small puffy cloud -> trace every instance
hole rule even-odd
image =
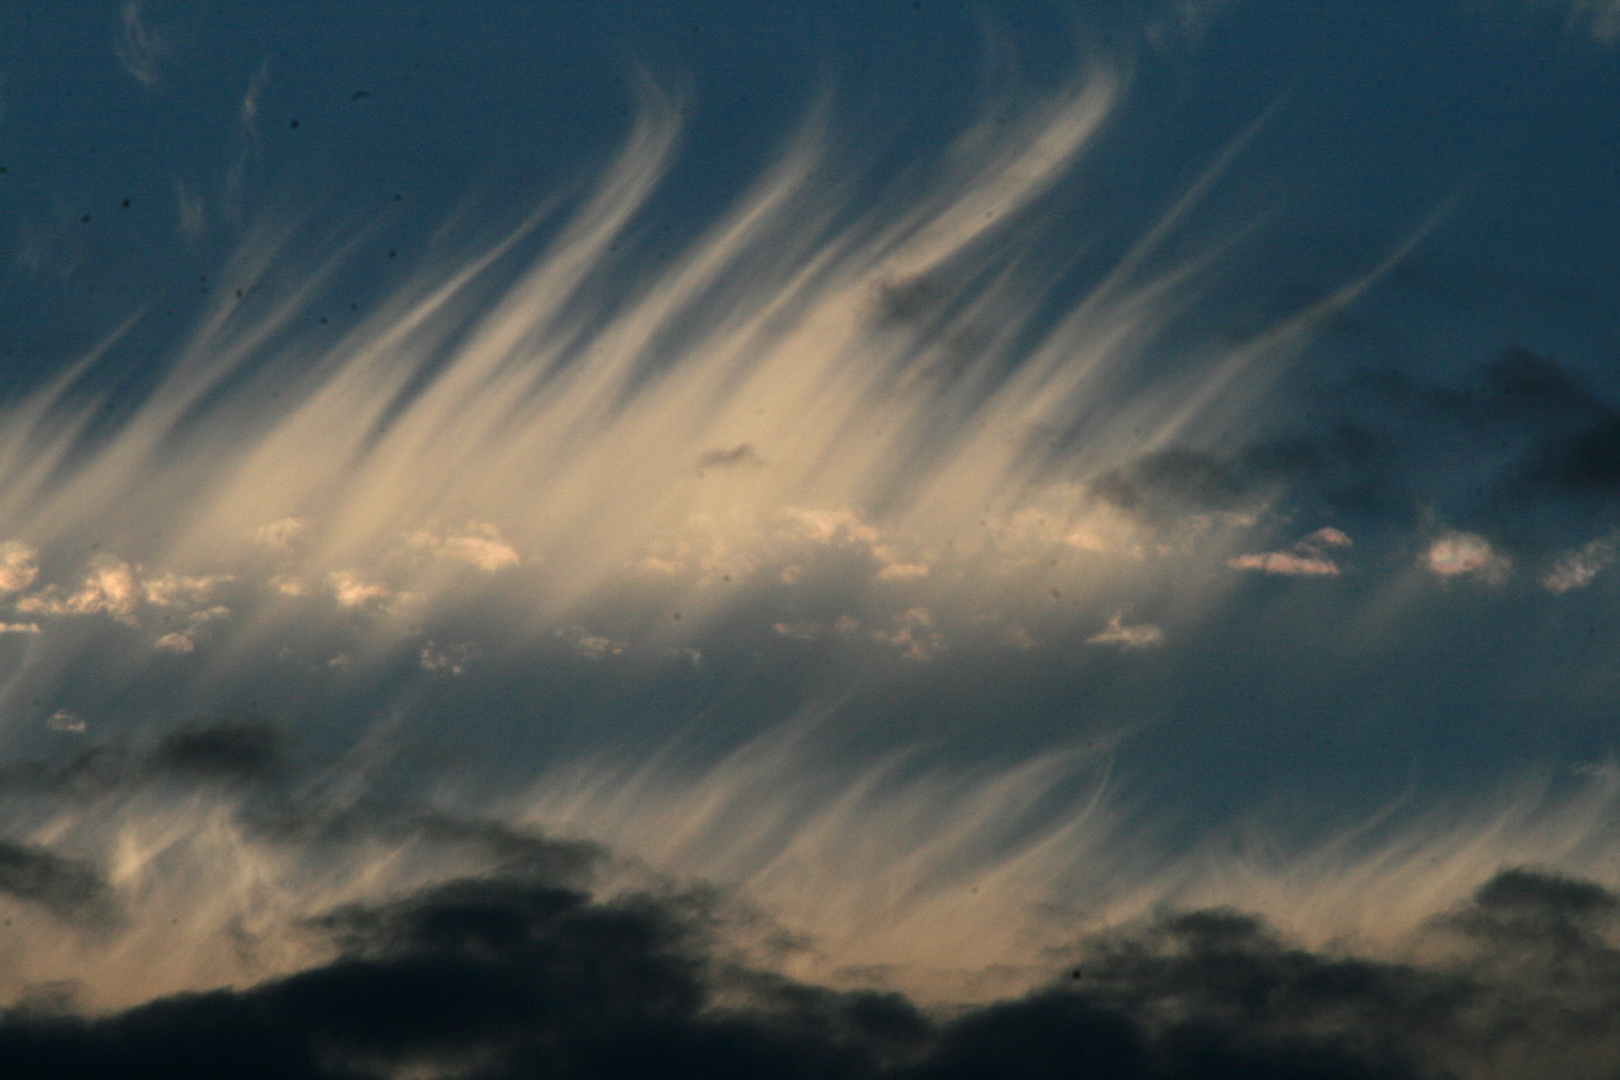
[[[586,660],[599,661],[611,656],[623,655],[629,648],[628,643],[612,639],[604,635],[594,633],[580,626],[558,629],[557,636],[570,642],[576,655]]]
[[[385,585],[364,581],[351,571],[333,571],[328,576],[328,581],[332,591],[339,604],[348,608],[360,608],[377,601],[386,600],[393,596],[393,591]]]
[[[189,653],[194,651],[206,624],[230,617],[230,609],[221,605],[192,612],[188,617],[186,626],[183,630],[167,633],[154,642],[154,646],[158,651],[177,653]]]
[[[472,646],[465,643],[453,644],[443,649],[430,639],[419,652],[419,663],[422,670],[437,678],[456,677],[464,675],[469,668],[474,650]]]
[[[805,642],[813,641],[820,637],[825,631],[825,627],[820,623],[812,621],[805,621],[792,623],[778,622],[773,624],[773,630],[777,635]]]
[[[159,651],[177,653],[189,653],[195,650],[195,641],[187,634],[180,632],[172,632],[161,637],[153,645]]]
[[[105,613],[122,622],[133,623],[135,612],[143,591],[135,573],[128,563],[110,555],[101,555],[92,560],[90,572],[76,591],[64,597],[54,586],[19,600],[16,606],[20,612],[53,615]]]
[[[1157,646],[1163,643],[1163,631],[1154,624],[1123,625],[1122,614],[1115,612],[1104,629],[1085,640],[1088,645],[1112,646],[1124,649],[1139,649]]]
[[[0,635],[13,634],[32,634],[36,635],[41,633],[41,629],[37,623],[10,623],[0,622]]]
[[[1276,575],[1299,576],[1337,576],[1340,572],[1339,567],[1332,560],[1310,555],[1302,555],[1285,552],[1267,552],[1265,553],[1239,555],[1228,560],[1227,565],[1236,569],[1253,570]]]
[[[32,585],[38,574],[37,550],[20,540],[9,540],[0,545],[0,593],[19,592]]]
[[[232,580],[230,575],[208,575],[200,577],[182,577],[169,573],[141,580],[141,592],[146,603],[163,606],[172,606],[183,603],[196,603],[206,600],[218,586]]]
[[[1423,554],[1422,563],[1430,572],[1443,579],[1472,575],[1498,579],[1506,574],[1511,565],[1510,560],[1493,549],[1487,540],[1475,534],[1454,532],[1436,539]]]
[[[1316,550],[1327,548],[1349,547],[1353,546],[1353,541],[1347,534],[1333,527],[1325,527],[1315,531],[1304,538],[1295,547],[1299,549]]]
[[[254,532],[255,543],[279,555],[288,556],[294,554],[298,546],[311,532],[311,522],[290,516],[258,527]]]
[[[406,542],[414,549],[427,552],[435,558],[462,562],[489,573],[519,565],[521,560],[515,549],[505,542],[496,526],[487,522],[469,521],[462,532],[440,537],[424,530],[411,535]]]
[[[79,716],[67,710],[58,710],[46,719],[46,727],[53,731],[73,733],[81,733],[85,731],[87,726],[84,720]]]
[[[851,543],[871,545],[879,542],[880,534],[877,528],[865,522],[854,512],[847,510],[821,510],[790,506],[785,512],[797,536],[822,544]]]
[[[302,596],[309,590],[303,579],[291,574],[281,574],[271,578],[268,583],[270,587],[286,596]]]
[[[944,648],[943,638],[933,630],[934,621],[930,612],[924,608],[911,608],[899,619],[897,627],[891,631],[873,631],[873,638],[899,649],[905,659],[921,662],[931,660],[934,654]]]
[[[1232,568],[1286,576],[1338,576],[1340,567],[1324,553],[1329,549],[1354,546],[1351,538],[1340,530],[1330,527],[1324,527],[1297,541],[1290,551],[1277,551],[1239,555],[1228,560],[1227,565]]]
[[[914,580],[928,576],[930,569],[925,563],[915,562],[885,561],[878,574],[879,580],[892,581],[903,581]],[[886,548],[874,548],[874,555],[880,557],[888,553]]]
[[[1561,594],[1570,591],[1587,587],[1593,579],[1614,561],[1616,554],[1615,542],[1611,539],[1605,538],[1592,541],[1577,551],[1566,553],[1557,560],[1552,569],[1541,580],[1542,585],[1550,591]]]

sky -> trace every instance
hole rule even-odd
[[[721,1077],[1587,1077],[1620,1070],[1620,665],[1620,7],[1612,0],[1098,0],[1094,2],[264,3],[54,1],[0,10],[0,1067],[5,1076],[368,1078]]]

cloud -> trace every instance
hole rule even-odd
[[[698,456],[697,467],[700,471],[706,469],[724,469],[742,466],[761,467],[765,464],[750,443],[741,443],[729,449],[710,449]]]
[[[390,599],[394,596],[394,591],[381,583],[366,581],[353,571],[334,571],[328,574],[328,582],[333,595],[341,606],[348,608],[363,608],[378,602]]]
[[[30,546],[18,540],[9,540],[0,545],[0,593],[20,592],[31,586],[38,575],[38,552]]]
[[[604,634],[593,633],[585,628],[577,627],[560,628],[556,633],[558,637],[570,642],[575,655],[588,660],[597,661],[626,654],[630,647],[628,642],[614,639]]]
[[[1559,0],[1567,9],[1568,25],[1572,28],[1584,30],[1596,43],[1612,46],[1620,36],[1620,0]]]
[[[1086,639],[1087,645],[1114,646],[1124,649],[1141,649],[1161,645],[1164,638],[1162,630],[1154,624],[1142,624],[1127,626],[1122,623],[1122,613],[1116,612],[1109,620],[1105,629],[1094,634]]]
[[[57,855],[43,848],[0,840],[0,896],[7,896],[40,905],[57,914],[70,916],[100,905],[107,895],[107,886],[92,867]]]
[[[911,608],[901,615],[894,629],[872,631],[873,639],[898,649],[905,659],[920,662],[931,660],[935,654],[945,647],[944,638],[934,630],[934,618],[926,608]]]
[[[150,753],[146,767],[155,775],[214,781],[264,781],[277,777],[284,767],[284,736],[274,725],[262,720],[250,719],[185,725],[166,735]]]
[[[1474,575],[1493,581],[1500,580],[1511,568],[1511,561],[1492,547],[1483,537],[1471,533],[1452,532],[1434,540],[1425,551],[1421,562],[1431,573],[1443,579]]]
[[[422,648],[418,657],[422,670],[435,677],[458,677],[466,674],[476,650],[472,645],[465,643],[456,643],[444,648],[439,647],[436,643],[430,640]]]
[[[91,558],[89,574],[75,591],[64,596],[55,586],[50,586],[38,593],[23,597],[16,604],[17,611],[55,616],[73,615],[106,614],[121,622],[132,624],[143,590],[133,568],[126,562],[114,556],[102,554]]]
[[[1323,527],[1297,542],[1291,552],[1270,552],[1258,554],[1244,554],[1228,559],[1227,565],[1234,568],[1260,571],[1270,574],[1290,576],[1338,576],[1341,570],[1334,561],[1323,554],[1326,549],[1350,547],[1353,543],[1348,535],[1333,527]]]
[[[1234,568],[1262,571],[1271,574],[1291,576],[1337,576],[1340,572],[1339,567],[1331,560],[1319,557],[1283,552],[1270,552],[1261,554],[1245,554],[1228,559],[1228,565]]]
[[[83,733],[87,728],[85,721],[77,715],[67,710],[58,710],[46,719],[46,727],[53,731],[75,733]]]
[[[293,517],[287,517],[257,527],[253,534],[254,542],[273,553],[282,556],[292,556],[312,532],[312,524],[309,520]]]
[[[128,0],[121,9],[119,29],[114,39],[115,50],[126,72],[142,86],[150,89],[160,81],[162,62],[171,58],[174,52],[174,44],[169,33],[154,27],[143,20],[140,0]]]
[[[1560,556],[1550,571],[1542,577],[1541,582],[1545,588],[1554,593],[1563,593],[1588,587],[1594,579],[1614,561],[1616,554],[1615,542],[1607,537],[1592,541],[1576,551],[1568,552]]]
[[[413,549],[429,553],[435,558],[461,562],[490,573],[517,566],[522,561],[515,549],[505,542],[496,526],[487,522],[469,521],[461,532],[441,536],[425,531],[418,531],[407,538],[408,545]]]

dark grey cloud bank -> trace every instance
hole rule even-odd
[[[242,722],[189,726],[152,747],[12,767],[3,789],[9,800],[22,785],[86,806],[119,789],[230,784],[255,789],[243,823],[311,847],[386,833],[494,855],[490,868],[388,899],[342,905],[308,916],[301,931],[330,945],[328,960],[255,985],[166,996],[122,1011],[84,1015],[73,1007],[73,986],[41,985],[0,1014],[0,1068],[10,1077],[386,1077],[421,1068],[453,1078],[701,1076],[839,1078],[1050,1077],[1076,1075],[1172,1080],[1226,1077],[1436,1078],[1511,1069],[1521,1076],[1604,1075],[1617,1064],[1620,897],[1599,885],[1529,868],[1502,870],[1425,930],[1425,948],[1405,962],[1298,948],[1267,928],[1262,919],[1228,908],[1171,912],[1082,938],[1051,954],[1048,984],[1022,997],[974,1007],[922,1007],[895,993],[835,991],[803,984],[749,964],[730,939],[737,911],[720,892],[661,886],[608,898],[592,894],[589,871],[608,851],[392,801],[334,813],[292,778],[308,765],[264,752],[269,726]],[[40,849],[0,848],[0,888],[71,922],[84,898],[107,893],[93,870]]]

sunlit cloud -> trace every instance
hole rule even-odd
[[[1590,542],[1578,550],[1568,552],[1559,557],[1550,571],[1542,577],[1541,582],[1546,589],[1559,594],[1588,587],[1594,579],[1614,562],[1616,555],[1616,544],[1611,538],[1601,538]]]
[[[1164,635],[1160,627],[1150,623],[1124,625],[1122,613],[1116,612],[1109,620],[1105,628],[1086,639],[1087,645],[1112,646],[1124,649],[1139,649],[1157,646],[1163,643]]]
[[[1277,551],[1255,554],[1242,554],[1228,559],[1227,565],[1236,569],[1254,570],[1282,576],[1337,576],[1340,572],[1339,565],[1323,553],[1328,549],[1353,546],[1351,539],[1341,531],[1328,526],[1298,541],[1290,552]]]
[[[32,585],[38,575],[37,551],[21,541],[10,540],[0,545],[0,593],[20,592]]]
[[[470,521],[463,531],[447,535],[437,535],[428,531],[418,531],[407,537],[407,543],[411,548],[428,553],[437,558],[462,562],[489,573],[519,565],[521,559],[515,550],[501,538],[499,530],[491,523]]]
[[[1289,576],[1336,576],[1341,572],[1333,560],[1284,552],[1266,552],[1268,553],[1239,555],[1228,560],[1228,565],[1234,568],[1262,571],[1269,574]]]
[[[1445,579],[1476,575],[1487,580],[1497,581],[1505,577],[1511,568],[1511,560],[1494,549],[1485,538],[1469,533],[1449,533],[1433,541],[1422,556],[1423,565],[1435,576]]]

